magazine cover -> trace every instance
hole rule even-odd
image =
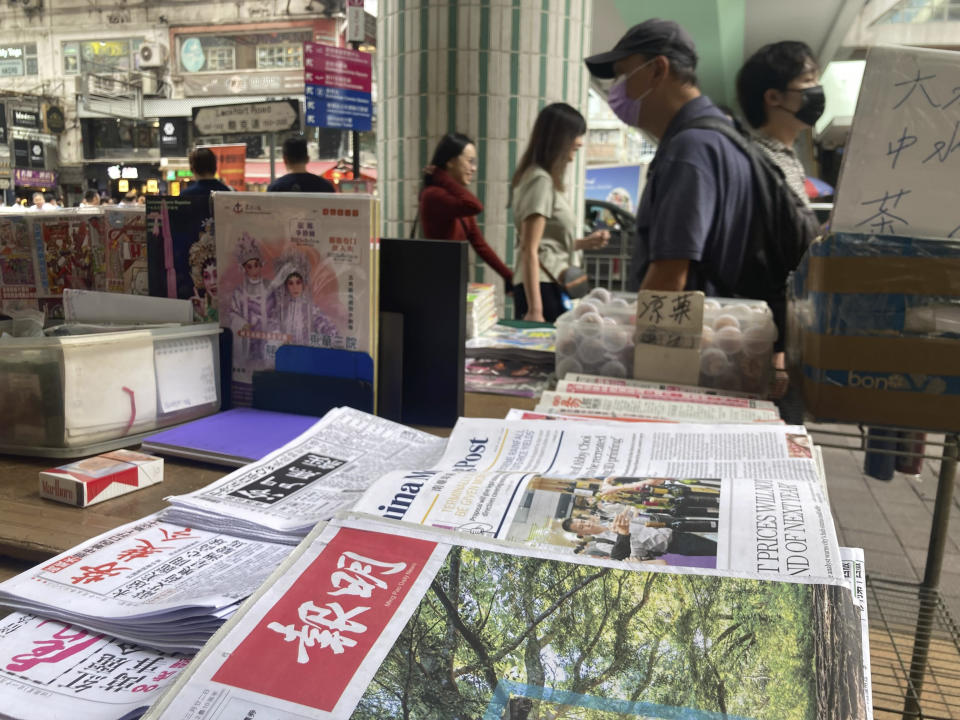
[[[211,198],[217,230],[218,305],[221,326],[233,332],[233,402],[248,405],[252,396],[252,376],[256,370],[273,369],[276,350],[282,345],[298,345],[359,351],[374,355],[374,312],[376,291],[371,249],[375,236],[373,225],[375,216],[372,198],[362,195],[287,193],[215,193]]]
[[[217,274],[216,246],[209,198],[200,197],[148,196],[146,208],[149,295],[192,300],[194,310],[194,320],[198,322],[214,322],[218,321]]]
[[[211,642],[170,692],[148,714],[146,719],[209,720],[248,717],[440,719],[451,718],[527,719],[542,718],[688,718],[698,720],[862,720],[865,716],[859,617],[849,588],[843,584],[786,583],[731,576],[641,572],[611,561],[571,561],[540,551],[512,548],[452,535],[415,530],[401,535],[362,528],[348,519],[311,537]]]
[[[80,213],[73,211],[28,213],[28,219],[36,251],[37,264],[39,309],[44,310],[48,320],[63,320],[62,292],[66,288],[86,290],[105,290],[104,254],[103,247],[103,217],[101,213]]]
[[[26,219],[23,215],[5,214],[0,217],[0,311],[15,309],[37,309],[37,284],[35,254]]]
[[[102,210],[105,235],[104,248],[105,270],[105,289],[110,292],[143,295],[149,294],[149,288],[147,272],[146,215],[143,207],[120,207],[104,206]]]

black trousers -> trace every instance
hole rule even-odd
[[[566,311],[563,305],[561,290],[558,285],[552,282],[540,282],[540,289],[544,319],[548,322],[553,322]],[[523,284],[516,284],[514,288],[513,299],[514,297],[515,319],[522,319],[528,310],[528,306],[525,291]]]

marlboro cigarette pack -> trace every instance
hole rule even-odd
[[[161,482],[163,478],[163,458],[127,450],[116,450],[44,471],[39,473],[39,491],[41,497],[81,507],[104,501]]]

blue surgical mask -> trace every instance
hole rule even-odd
[[[638,126],[642,101],[653,90],[652,86],[637,98],[631,98],[627,95],[626,86],[628,78],[641,69],[652,63],[655,58],[640,65],[630,72],[618,78],[610,88],[608,92],[607,100],[610,107],[618,118],[627,125],[634,127]]]

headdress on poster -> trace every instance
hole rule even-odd
[[[203,268],[212,263],[216,264],[216,244],[212,229],[212,217],[203,222],[199,238],[189,249],[189,263],[191,277],[196,288],[200,289],[204,287],[203,280]]]
[[[246,232],[243,232],[238,247],[237,254],[240,265],[244,265],[248,261],[254,259],[261,260],[260,250],[255,239]]]
[[[305,254],[294,248],[287,248],[281,255],[276,262],[274,266],[279,268],[279,271],[275,273],[273,285],[277,287],[285,287],[286,280],[294,273],[298,274],[305,284],[309,282],[310,264],[309,260]]]

